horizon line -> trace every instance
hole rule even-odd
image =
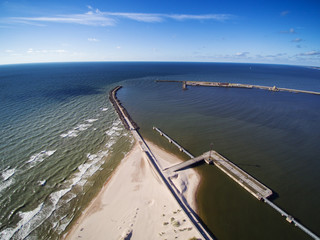
[[[216,61],[173,61],[175,60],[170,61],[170,60],[166,61],[146,60],[136,60],[132,61],[128,60],[129,61],[119,60],[110,60],[100,61],[102,60],[97,61],[93,60],[94,61],[58,61],[38,62],[32,62],[4,63],[0,63],[0,66],[16,65],[39,64],[49,64],[70,63],[213,63],[234,64],[244,64],[265,65],[275,65],[292,66],[303,67],[320,68],[320,64],[319,66],[305,65],[294,64],[282,63],[274,63],[254,62],[232,62],[220,61],[222,62]]]

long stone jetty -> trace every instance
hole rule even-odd
[[[198,86],[215,87],[236,88],[256,89],[269,90],[267,91],[279,92],[279,91],[295,93],[302,93],[309,94],[320,95],[320,92],[303,90],[284,88],[273,86],[264,86],[247,84],[235,83],[221,82],[217,82],[197,81],[189,81],[169,80],[156,80],[156,82],[177,82],[182,83],[182,88],[187,90],[187,86]]]
[[[214,239],[204,226],[201,221],[197,215],[184,198],[172,182],[170,176],[166,175],[163,171],[159,163],[156,158],[153,154],[149,147],[140,134],[138,130],[139,129],[138,125],[134,122],[128,113],[117,98],[117,91],[123,87],[119,86],[111,90],[109,94],[109,98],[120,118],[125,127],[130,130],[136,141],[138,142],[141,149],[149,162],[154,169],[156,173],[167,187],[170,192],[174,198],[178,203],[189,219],[192,224],[202,237],[206,240],[212,240]]]

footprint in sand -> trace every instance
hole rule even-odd
[[[152,200],[148,201],[147,205],[150,207],[153,206],[155,201],[154,200],[153,198]]]

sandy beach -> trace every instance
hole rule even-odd
[[[137,143],[122,161],[111,178],[104,186],[100,192],[85,210],[65,237],[65,239],[170,239],[189,239],[193,237],[201,239],[201,237],[172,195],[150,165],[142,153],[140,148]],[[176,175],[174,179],[174,183],[179,190],[185,197],[192,208],[196,210],[195,199],[195,193],[200,180],[199,175],[192,169],[188,169]],[[169,166],[182,160],[153,144],[148,142],[149,147],[163,167]]]

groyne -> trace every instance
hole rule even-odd
[[[264,86],[247,84],[235,83],[221,82],[217,82],[197,81],[182,81],[176,80],[178,81],[172,80],[156,80],[156,82],[177,82],[182,83],[182,87],[185,91],[186,90],[188,86],[199,86],[214,87],[235,88],[257,89],[266,90],[275,92],[284,91],[282,92],[300,93],[318,95],[320,95],[320,92],[303,90],[284,88],[273,86]]]
[[[120,101],[118,100],[117,95],[117,91],[121,89],[123,87],[121,86],[117,86],[109,92],[109,99],[110,101],[113,105],[117,113],[125,128],[129,130],[134,129],[139,129],[138,125],[133,121],[131,117],[127,111],[122,105]]]

